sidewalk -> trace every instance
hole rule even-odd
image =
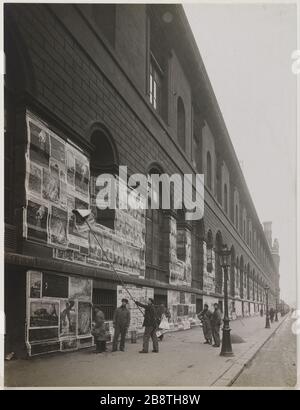
[[[265,317],[255,317],[231,321],[232,335],[237,335],[243,338],[245,342],[232,345],[235,356],[228,358],[219,356],[220,350],[204,344],[202,329],[198,327],[190,330],[167,333],[160,345],[160,354],[149,353],[142,355],[137,353],[141,348],[141,340],[136,344],[127,343],[125,352],[111,352],[96,355],[90,350],[71,353],[41,356],[25,360],[18,360],[5,363],[5,386],[10,387],[25,387],[32,386],[39,387],[46,386],[50,387],[67,386],[77,387],[92,386],[125,386],[183,386],[203,387],[208,386],[226,386],[231,385],[243,368],[287,317],[279,318],[279,322],[271,324],[271,329],[265,329]]]

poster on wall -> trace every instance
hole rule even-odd
[[[58,326],[59,318],[58,316],[59,312],[59,302],[49,301],[30,301],[29,307],[30,313],[30,318],[29,327],[49,327],[54,326],[52,327]]]
[[[68,216],[67,211],[61,209],[56,207],[57,206],[52,206],[51,209],[49,227],[49,231],[50,243],[54,245],[66,247],[67,245],[67,234]]]
[[[89,335],[91,332],[91,311],[92,311],[90,303],[82,302],[78,301],[78,336]]]
[[[83,201],[78,198],[68,198],[69,221],[68,232],[69,243],[70,242],[76,245],[84,247],[88,247],[89,243],[88,244],[89,233],[86,224],[82,219],[75,216],[72,212],[73,209],[89,209],[89,204]]]
[[[28,184],[28,188],[31,193],[36,196],[41,197],[42,189],[42,167],[38,166],[31,162],[30,165],[29,169]]]
[[[75,189],[82,194],[88,196],[89,190],[89,166],[88,162],[85,158],[81,156],[77,156],[76,158],[75,156]]]
[[[58,137],[57,137],[53,134],[51,134],[51,151],[50,153],[52,158],[57,161],[64,165],[65,165],[65,142]]]
[[[74,300],[68,300],[64,301],[60,301],[60,336],[69,336],[76,335],[77,315],[77,308],[76,304]]]
[[[33,271],[28,271],[29,283],[29,297],[32,298],[40,298],[41,296],[41,292],[42,276],[41,272]]]
[[[38,125],[38,123],[30,119],[28,128],[29,152],[30,160],[43,166],[48,167],[49,163],[50,151],[50,138],[49,133],[45,131],[42,127]]]
[[[70,298],[75,299],[77,299],[87,301],[92,301],[92,279],[87,279],[79,277],[72,276],[70,277],[69,288],[69,294]]]
[[[44,297],[67,298],[68,298],[68,277],[63,275],[58,275],[51,273],[46,273],[43,273],[43,279],[42,296]]]
[[[26,234],[28,239],[33,239],[41,241],[47,241],[47,229],[48,213],[48,209],[46,206],[39,203],[33,200],[28,200],[27,204],[26,213],[26,229],[27,227]]]

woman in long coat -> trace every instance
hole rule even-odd
[[[106,351],[106,342],[107,338],[105,326],[105,317],[103,312],[97,307],[95,309],[95,321],[94,319],[95,324],[92,333],[93,334],[96,346],[96,353],[101,353],[105,351]]]

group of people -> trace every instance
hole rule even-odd
[[[219,305],[215,302],[213,312],[210,311],[207,304],[204,305],[204,309],[198,314],[198,318],[199,318],[202,324],[203,332],[205,340],[205,344],[211,345],[214,347],[220,347],[220,329],[222,320]],[[212,339],[215,343],[212,345]]]
[[[154,304],[154,300],[150,297],[147,304],[135,301],[136,305],[144,309],[144,317],[143,326],[145,327],[143,339],[143,349],[138,353],[148,353],[150,337],[152,339],[153,347],[152,352],[158,353],[159,349],[158,340],[163,341],[164,332],[168,329],[168,322],[170,318],[170,314],[167,308],[162,304],[157,308]],[[114,334],[112,346],[112,352],[118,351],[118,344],[120,352],[125,350],[125,339],[130,323],[130,311],[127,306],[129,301],[124,297],[121,302],[121,306],[115,310],[113,318]],[[96,346],[96,353],[101,353],[107,351],[106,342],[109,340],[110,336],[105,326],[105,318],[104,314],[99,307],[95,307],[94,324],[92,333],[94,337]]]

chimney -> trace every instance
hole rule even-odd
[[[265,235],[270,248],[271,250],[272,248],[272,222],[270,221],[266,221],[268,222],[263,222],[263,226]]]

